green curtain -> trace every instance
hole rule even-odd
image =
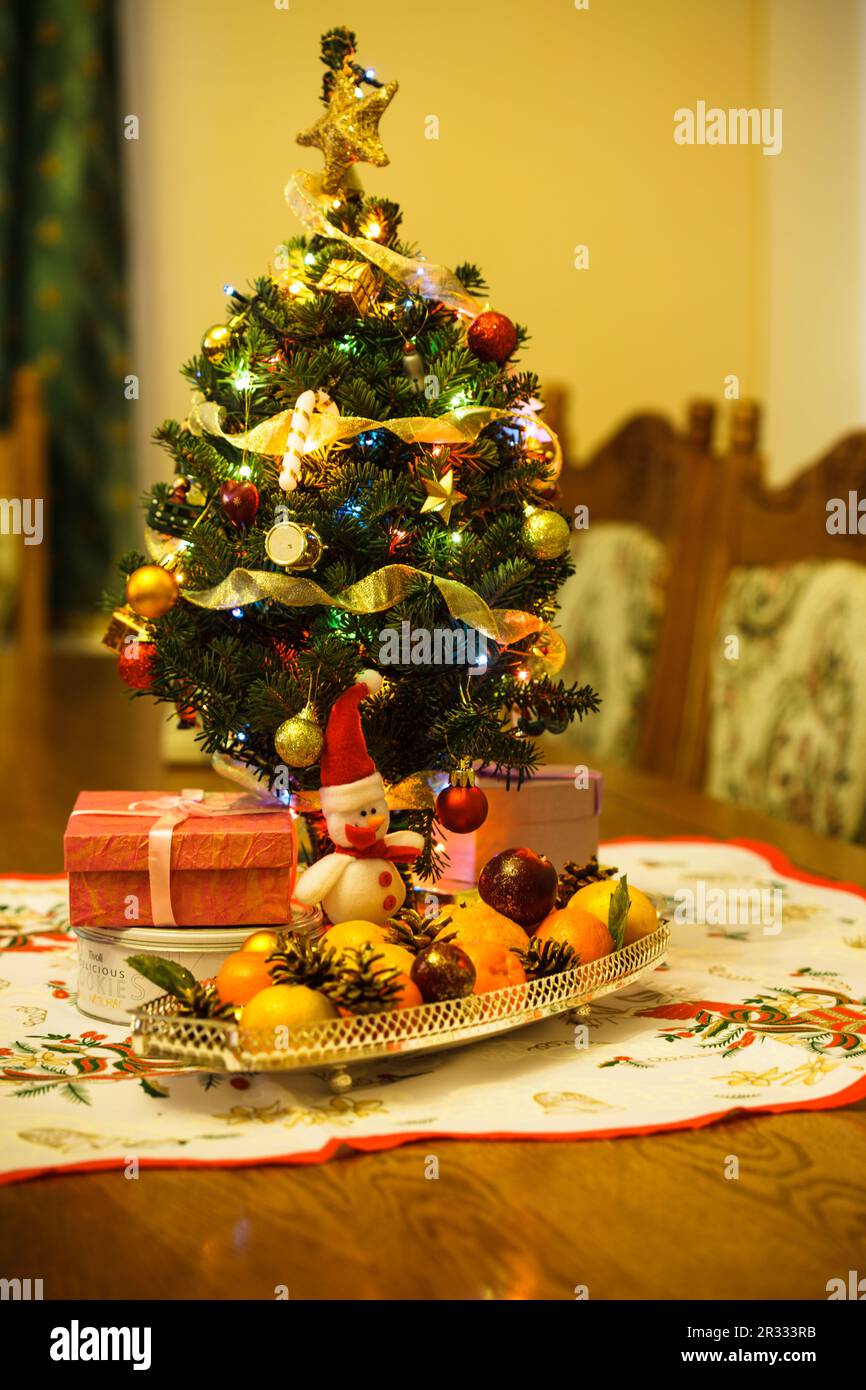
[[[127,349],[122,163],[137,147],[124,139],[118,87],[117,12],[107,0],[0,0],[0,417],[8,418],[10,380],[19,363],[35,363],[41,373],[44,408],[50,423],[50,495],[46,500],[46,518],[52,554],[54,611],[58,618],[93,607],[108,576],[112,556],[125,539],[135,501],[132,485],[131,414],[137,404],[124,398],[124,378],[132,370]]]

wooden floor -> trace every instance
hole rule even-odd
[[[273,1298],[276,1285],[287,1285],[291,1298],[572,1298],[575,1285],[587,1285],[591,1298],[826,1298],[826,1280],[866,1266],[866,1102],[844,1110],[739,1119],[696,1131],[617,1140],[551,1143],[426,1142],[379,1154],[346,1156],[323,1166],[143,1172],[137,1182],[113,1172],[48,1178],[0,1190],[0,1274],[43,1277],[48,1297]],[[0,871],[50,872],[61,868],[61,832],[80,787],[146,789],[218,784],[213,776],[161,770],[155,747],[160,714],[145,701],[127,702],[109,660],[55,657],[27,673],[0,659]],[[833,842],[633,772],[606,769],[603,836],[713,835],[768,839],[806,869],[866,886],[866,850]],[[424,1157],[438,1154],[440,1181],[424,1179]],[[739,1182],[724,1179],[725,1160],[732,1153],[740,1160]]]

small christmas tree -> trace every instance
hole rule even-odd
[[[449,271],[425,260],[401,236],[402,211],[394,202],[363,195],[352,182],[353,163],[387,164],[377,125],[397,89],[357,63],[354,34],[337,28],[322,39],[325,113],[298,141],[324,152],[324,174],[295,173],[285,194],[307,229],[278,248],[272,269],[244,292],[227,285],[228,320],[204,333],[201,350],[183,369],[194,391],[188,420],[164,422],[155,435],[174,459],[175,480],[154,486],[147,507],[149,555],[125,555],[126,602],[118,607],[106,640],[120,651],[121,672],[131,686],[198,717],[203,750],[246,766],[285,796],[319,786],[317,764],[327,712],[364,666],[385,677],[380,691],[364,705],[364,730],[371,755],[387,782],[482,764],[524,779],[541,758],[531,735],[563,728],[599,705],[595,692],[556,680],[564,645],[552,628],[558,588],[570,572],[567,520],[555,509],[559,443],[538,417],[537,377],[511,365],[526,331],[486,305],[483,276],[473,263]],[[427,845],[417,867],[430,872],[433,810],[410,794]]]

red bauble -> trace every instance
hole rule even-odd
[[[255,520],[259,505],[259,490],[251,481],[227,481],[222,484],[220,490],[220,503],[228,519],[238,528],[247,527]]]
[[[155,654],[155,647],[153,643],[135,639],[125,641],[121,648],[118,659],[118,673],[125,683],[132,689],[144,690],[150,686],[152,677],[152,665]]]
[[[517,347],[517,331],[513,322],[506,315],[488,309],[474,319],[468,330],[467,338],[470,349],[481,361],[493,361],[500,365],[507,361]]]
[[[511,848],[493,857],[482,870],[478,886],[479,895],[484,902],[525,929],[529,929],[542,920],[555,905],[558,883],[556,870],[549,860],[528,848]]]
[[[475,785],[468,786],[450,785],[439,793],[436,803],[436,815],[438,820],[445,829],[454,833],[465,834],[477,830],[484,822],[488,813],[488,803],[485,793]]]

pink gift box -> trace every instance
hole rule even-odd
[[[282,807],[269,808],[244,795],[191,793],[200,803],[184,816],[184,801],[190,794],[106,791],[80,793],[64,834],[64,862],[69,878],[70,923],[74,926],[128,927],[133,925],[230,926],[283,924],[291,919],[291,899],[297,867],[297,838],[292,814]],[[165,910],[154,923],[153,896],[158,904],[167,898],[174,921],[165,921]],[[163,855],[163,877],[153,862],[155,851]],[[168,828],[154,838],[154,828],[168,822]],[[157,809],[142,810],[156,802]]]
[[[489,810],[484,824],[472,834],[461,835],[443,830],[442,837],[450,863],[445,875],[437,882],[443,890],[474,887],[485,863],[500,851],[514,847],[528,847],[549,858],[559,871],[569,859],[583,865],[598,851],[602,785],[602,774],[598,771],[570,765],[545,765],[518,789],[515,778],[507,790],[505,776],[479,775],[475,784],[487,795]]]

